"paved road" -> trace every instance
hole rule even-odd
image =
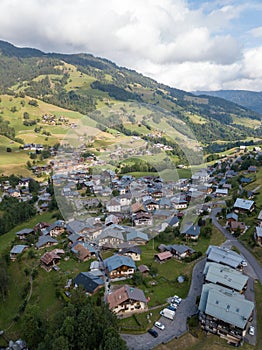
[[[211,213],[212,223],[223,233],[227,240],[239,250],[241,254],[247,262],[248,264],[248,274],[255,279],[259,279],[261,286],[262,284],[262,267],[261,265],[249,251],[230,233],[222,226],[219,223],[216,218],[216,214],[222,209],[219,208],[214,208]]]
[[[126,341],[127,345],[130,350],[148,350],[152,349],[158,345],[162,343],[166,343],[172,339],[180,336],[188,331],[187,324],[187,318],[193,315],[197,312],[196,301],[197,296],[201,294],[202,285],[203,281],[203,274],[202,274],[206,259],[201,259],[195,266],[193,270],[191,284],[189,292],[187,298],[184,299],[179,306],[176,313],[175,319],[171,321],[163,317],[160,318],[160,322],[165,325],[165,330],[161,331],[154,327],[157,331],[159,336],[157,338],[153,338],[150,334],[146,333],[140,335],[136,335],[122,334],[122,338]]]

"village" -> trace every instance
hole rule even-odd
[[[259,186],[250,191],[245,191],[245,185],[253,182],[261,164],[261,150],[257,148],[251,151],[241,148],[238,155],[226,157],[211,166],[198,170],[189,178],[182,178],[175,181],[165,181],[158,175],[135,177],[129,174],[119,175],[92,155],[83,160],[79,155],[72,156],[67,160],[57,157],[47,167],[50,181],[40,182],[35,207],[38,214],[48,211],[54,194],[63,218],[52,222],[40,222],[33,227],[28,227],[16,232],[16,243],[10,248],[10,259],[15,262],[26,251],[33,248],[40,253],[39,266],[48,273],[59,273],[61,260],[76,259],[80,264],[89,261],[89,270],[80,272],[72,278],[66,280],[64,291],[66,298],[70,299],[72,290],[81,286],[90,297],[102,290],[109,307],[120,319],[150,310],[152,299],[146,292],[148,288],[138,288],[133,282],[139,276],[154,276],[158,273],[151,267],[141,262],[149,244],[156,244],[158,251],[150,258],[160,266],[172,260],[188,262],[204,261],[201,277],[198,282],[201,291],[198,306],[195,299],[192,306],[197,313],[200,325],[204,331],[216,334],[226,339],[228,343],[235,345],[243,344],[244,339],[251,337],[250,344],[255,341],[255,304],[254,296],[245,295],[250,278],[246,272],[248,263],[240,253],[222,246],[209,246],[205,252],[198,251],[198,242],[202,236],[209,237],[212,233],[212,211],[217,210],[217,219],[232,237],[237,238],[246,233],[249,228],[250,219],[247,223],[244,219],[254,216],[253,244],[262,246],[262,210],[257,208],[255,199],[259,191]],[[186,301],[186,296],[181,297],[170,295],[169,299],[163,300],[164,307],[156,327],[163,335],[168,329],[166,317],[177,323]],[[9,195],[25,203],[33,198],[29,190],[30,178],[21,178],[16,186],[12,187],[8,180],[1,183],[2,198]],[[169,235],[170,231],[177,241],[164,239],[161,243],[161,238]],[[51,180],[54,188],[53,196],[47,190]],[[165,315],[165,309],[171,310],[172,318]],[[179,283],[183,283],[185,276],[181,274]],[[99,164],[99,171],[91,171]]]

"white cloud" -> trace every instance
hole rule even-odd
[[[231,34],[233,23],[250,4],[246,2],[241,5],[236,1],[237,5],[232,1],[208,1],[194,10],[186,0],[81,0],[41,0],[1,0],[0,25],[0,37],[4,40],[8,40],[20,46],[30,46],[39,48],[45,51],[68,52],[87,52],[110,59],[123,66],[135,69],[160,81],[185,90],[221,88],[230,84],[237,85],[238,80],[242,86],[248,81],[247,87],[251,87],[251,81],[256,81],[255,87],[262,90],[261,76],[258,71],[262,68],[259,62],[260,52],[245,51],[239,39]],[[262,27],[249,31],[249,35],[258,37]],[[251,62],[255,58],[257,66],[252,68]]]

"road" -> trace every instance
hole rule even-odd
[[[158,320],[165,325],[165,330],[159,330],[154,327],[158,333],[158,337],[154,338],[148,333],[146,333],[139,335],[121,334],[122,338],[126,341],[127,345],[130,350],[148,350],[152,349],[161,343],[165,343],[169,341],[182,335],[188,331],[187,324],[187,318],[193,315],[197,312],[196,301],[197,296],[201,294],[202,285],[203,281],[203,274],[202,274],[206,259],[201,259],[195,266],[193,270],[191,283],[189,292],[187,297],[182,301],[177,310],[174,320],[169,320],[164,317],[162,317]]]
[[[219,231],[223,233],[229,243],[229,245],[233,245],[237,248],[248,264],[247,268],[245,269],[248,275],[249,275],[253,278],[259,280],[259,281],[262,286],[262,267],[261,265],[249,251],[249,250],[244,247],[239,241],[222,226],[221,226],[217,220],[216,216],[218,212],[220,212],[221,208],[213,208],[211,214],[212,222],[214,226],[218,228]]]

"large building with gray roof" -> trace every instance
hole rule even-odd
[[[207,253],[207,260],[222,264],[234,268],[240,267],[243,260],[243,257],[237,253],[231,250],[227,250],[223,248],[216,246],[214,246],[210,245],[207,250],[206,255]]]
[[[238,271],[226,266],[212,262],[207,262],[204,269],[203,273],[205,278],[205,281],[227,287],[228,288],[238,291],[242,293],[245,289],[248,281],[248,276],[245,275]]]

